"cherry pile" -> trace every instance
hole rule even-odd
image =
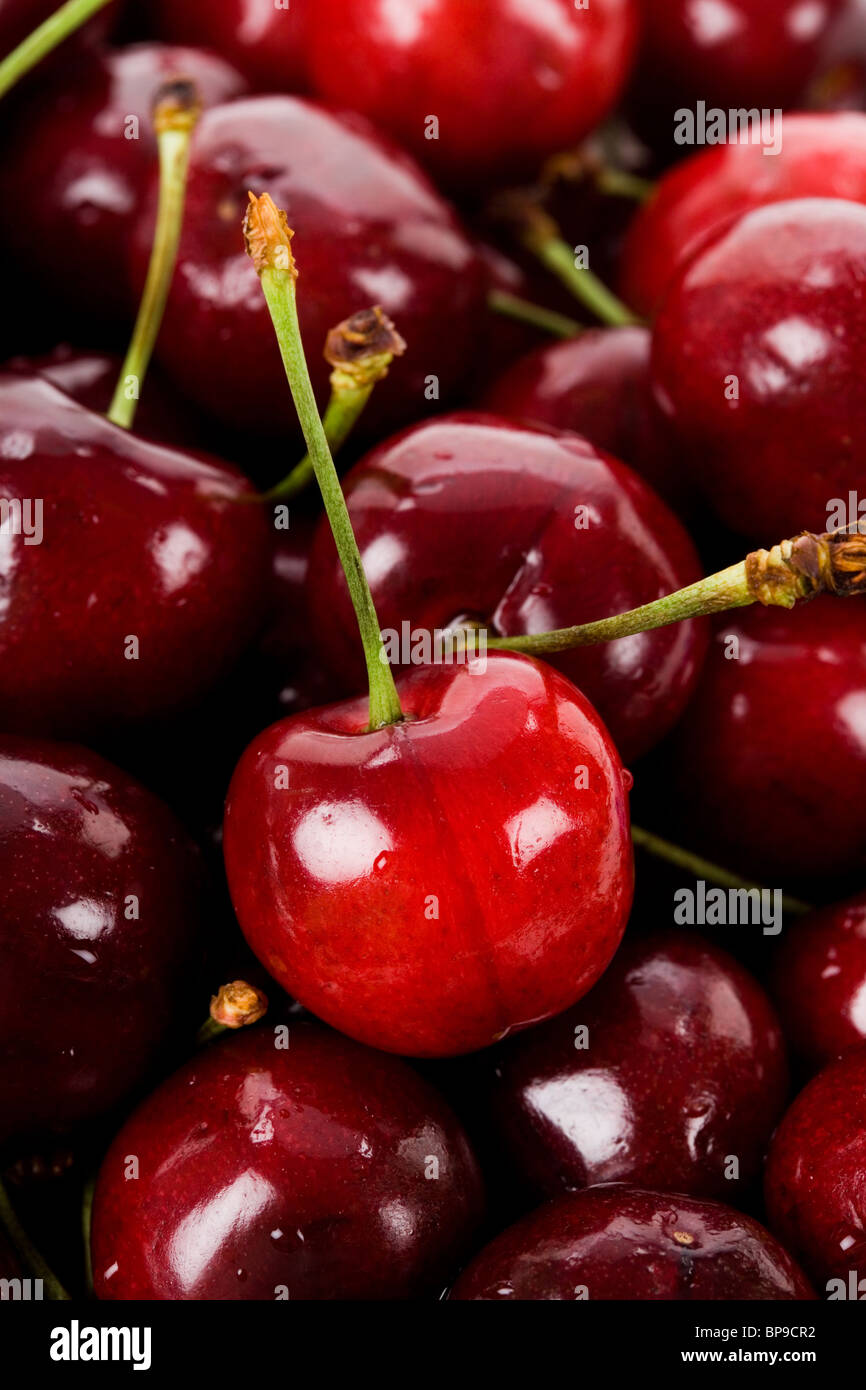
[[[837,1300],[866,1289],[866,28],[860,0],[730,0],[716,11],[680,0],[295,0],[72,0],[67,34],[43,38],[51,0],[0,0],[0,288],[22,299],[0,336],[0,1277],[44,1276],[48,1297],[84,1300]],[[674,136],[681,112],[765,108],[777,124],[771,152],[764,125],[685,145]]]

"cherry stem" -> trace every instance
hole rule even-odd
[[[561,339],[570,339],[579,335],[584,331],[583,325],[565,315],[528,301],[507,291],[493,290],[488,294],[487,305],[492,311],[539,329]]]
[[[144,289],[133,333],[108,412],[108,419],[126,429],[132,428],[143,381],[151,359],[162,321],[175,267],[182,228],[192,133],[200,115],[200,105],[194,84],[184,79],[166,82],[159,90],[153,106],[153,122],[158,146],[160,181],[157,217],[150,260]]]
[[[4,58],[0,64],[0,97],[4,96],[8,91],[62,42],[108,4],[111,0],[68,0]]]
[[[236,1030],[257,1023],[265,1014],[268,1007],[268,999],[264,992],[242,980],[237,980],[220,987],[218,993],[211,998],[209,1016],[196,1035],[196,1047],[207,1044],[227,1032]]]
[[[743,890],[757,889],[761,892],[761,886],[739,876],[679,846],[633,824],[631,830],[633,842],[636,846],[650,854],[690,873],[696,878],[712,882],[724,888]],[[813,910],[811,905],[791,896],[782,895],[783,909],[791,915],[805,915]]]
[[[91,1175],[85,1183],[82,1194],[81,1224],[84,1251],[85,1285],[88,1296],[92,1297],[94,1293],[91,1240],[93,1203],[96,1183],[96,1175]]]
[[[42,1281],[44,1290],[49,1300],[58,1301],[71,1301],[70,1296],[26,1234],[15,1212],[3,1182],[0,1179],[0,1221],[19,1256],[31,1276]]]
[[[623,170],[604,165],[594,173],[594,183],[599,192],[605,195],[630,199],[642,203],[647,201],[653,194],[656,186],[654,182]]]
[[[275,329],[288,381],[348,586],[359,627],[369,681],[370,729],[401,721],[403,716],[392,672],[386,654],[371,593],[336,470],[317,407],[302,342],[297,310],[296,289],[297,271],[291,249],[292,233],[284,211],[277,209],[267,192],[259,198],[251,193],[244,228],[247,250],[257,271]]]
[[[866,594],[866,520],[851,529],[817,535],[807,531],[770,549],[753,551],[741,562],[660,599],[607,619],[544,633],[508,637],[490,636],[487,640],[488,647],[541,655],[614,640],[679,622],[753,604],[791,608],[799,601],[825,592],[842,598]]]

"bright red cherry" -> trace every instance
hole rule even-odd
[[[567,1189],[623,1181],[733,1201],[759,1176],[769,1138],[787,1098],[788,1077],[781,1030],[769,1000],[755,980],[731,957],[696,936],[670,932],[625,945],[596,987],[575,1008],[508,1045],[492,1060],[492,1104],[500,1150],[507,1153],[519,1176],[539,1195],[554,1196]]]
[[[651,367],[654,395],[684,453],[693,460],[702,487],[717,514],[733,529],[768,546],[807,528],[819,532],[839,526],[833,515],[853,491],[866,498],[866,396],[862,388],[862,365],[866,342],[866,301],[862,273],[866,250],[866,205],[841,200],[813,199],[776,204],[750,212],[705,247],[674,277],[655,324]]]
[[[184,0],[180,5],[174,0],[154,0],[151,22],[158,37],[173,43],[199,45],[222,55],[243,73],[256,89],[275,92],[303,90],[306,78],[306,31],[309,13],[315,6],[315,0],[293,0],[288,4],[279,4],[272,0]]]
[[[771,1145],[765,1176],[765,1191],[769,1223],[774,1232],[801,1261],[819,1286],[826,1284],[826,1292],[847,1298],[853,1281],[855,1299],[866,1293],[866,1047],[850,1052],[821,1071],[797,1097],[782,1120]],[[829,1280],[841,1280],[844,1291],[830,1286]]]
[[[371,430],[430,411],[431,392],[445,397],[459,386],[473,357],[474,336],[486,286],[482,268],[451,211],[407,155],[375,133],[359,116],[337,114],[299,98],[254,97],[206,112],[194,135],[185,220],[177,267],[157,350],[173,381],[204,408],[226,422],[261,432],[283,433],[296,426],[282,362],[256,272],[245,251],[240,231],[250,192],[269,191],[304,244],[299,309],[304,340],[320,399],[327,400],[329,370],[321,355],[328,331],[355,311],[380,303],[411,347],[375,392],[363,422]],[[137,239],[138,268],[142,279],[150,252],[151,226],[145,218]]]
[[[422,1057],[468,1053],[563,1010],[595,982],[619,943],[631,903],[632,873],[625,775],[608,733],[588,703],[557,671],[528,659],[495,652],[464,664],[417,667],[399,683],[405,721],[368,733],[368,702],[361,698],[285,719],[260,735],[241,758],[229,791],[224,829],[226,865],[233,902],[246,940],[272,975],[311,1011],[351,1036],[385,1050]]]
[[[786,1037],[794,1053],[815,1071],[845,1052],[866,1042],[866,893],[826,907],[787,927],[776,954],[771,977],[771,989],[778,1007]]]
[[[0,646],[0,726],[8,730],[70,736],[97,733],[180,709],[205,693],[254,637],[262,619],[270,534],[262,510],[239,500],[252,486],[240,473],[218,460],[185,454],[144,441],[83,408],[46,381],[8,373],[0,377],[0,495],[14,507],[4,517]]]
[[[439,1095],[402,1062],[373,1052],[312,1023],[290,1022],[284,1045],[267,1024],[211,1045],[167,1081],[133,1114],[104,1159],[94,1199],[92,1245],[95,1290],[100,1300],[150,1300],[398,1299],[436,1294],[454,1272],[478,1225],[483,1203],[480,1172],[462,1129]],[[138,1172],[130,1178],[129,1154],[137,1158]]]
[[[65,1129],[103,1114],[140,1083],[181,1009],[180,993],[202,916],[203,885],[197,852],[167,807],[121,770],[84,748],[4,735],[0,743],[0,843],[3,867],[0,896],[0,1139]]]
[[[579,8],[570,0],[549,0],[541,6],[509,0],[399,0],[316,0],[309,19],[309,60],[313,87],[323,98],[358,109],[396,137],[448,182],[470,186],[511,181],[536,172],[544,157],[580,142],[614,106],[629,69],[636,31],[636,10],[632,0],[596,0]]]
[[[701,573],[691,541],[677,519],[636,474],[576,436],[526,426],[491,415],[460,414],[425,422],[384,443],[359,463],[346,477],[347,502],[382,627],[400,633],[404,621],[414,630],[446,629],[462,618],[481,619],[500,636],[539,632],[617,614],[693,582]],[[694,689],[706,642],[704,625],[690,623],[556,655],[552,660],[588,696],[606,722],[626,763],[647,751],[677,721]],[[359,683],[363,675],[353,613],[331,535],[321,526],[311,560],[309,591],[317,641],[334,671]]]
[[[658,306],[678,266],[685,262],[708,235],[747,211],[770,203],[806,197],[831,197],[866,202],[866,115],[848,111],[828,114],[784,114],[782,150],[776,155],[765,155],[759,143],[734,143],[708,148],[684,160],[663,177],[654,196],[635,218],[624,250],[620,287],[624,298],[638,313],[651,314]]]
[[[716,860],[773,886],[792,877],[861,873],[866,851],[866,822],[856,813],[866,772],[866,608],[861,601],[824,597],[790,611],[755,607],[720,616],[698,690],[677,733],[674,755],[676,796],[690,844],[712,853]]]
[[[458,1280],[449,1298],[460,1301],[641,1300],[790,1300],[815,1298],[808,1281],[787,1253],[758,1222],[719,1203],[615,1184],[568,1195],[539,1209],[499,1236],[477,1256]]]
[[[229,101],[246,89],[242,77],[219,57],[196,50],[143,43],[116,51],[95,53],[78,59],[73,70],[63,70],[49,87],[41,84],[5,127],[0,172],[0,236],[20,264],[43,288],[47,286],[86,318],[127,315],[130,308],[127,261],[129,240],[140,213],[143,193],[158,162],[151,122],[151,105],[161,83],[179,75],[193,80],[205,105]]]

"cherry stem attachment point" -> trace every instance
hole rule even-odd
[[[679,846],[633,824],[631,828],[632,839],[636,847],[678,868],[686,870],[696,878],[711,882],[723,888],[749,891],[755,889],[763,891],[760,885],[739,876]],[[782,899],[783,910],[792,915],[805,915],[813,910],[811,905],[793,897],[783,894]]]
[[[48,1299],[54,1301],[71,1301],[70,1296],[27,1235],[19,1220],[10,1200],[4,1184],[0,1179],[0,1222],[27,1271],[32,1277],[42,1281],[44,1291]]]
[[[191,140],[201,109],[196,89],[190,81],[180,79],[167,82],[159,89],[153,107],[153,122],[158,148],[160,175],[158,209],[152,249],[145,285],[133,333],[108,412],[108,419],[127,430],[132,426],[142,386],[159,332],[174,272],[182,228]]]
[[[492,290],[488,295],[487,302],[489,309],[499,314],[513,319],[565,340],[579,336],[584,330],[584,326],[575,320],[548,308],[536,304],[503,290]]]
[[[61,43],[108,4],[111,0],[69,0],[51,15],[0,62],[0,98],[4,95]]]
[[[228,1032],[252,1025],[264,1016],[268,1008],[268,999],[264,992],[244,980],[237,980],[220,987],[216,995],[211,998],[209,1017],[199,1030],[196,1039],[196,1046],[201,1046]]]

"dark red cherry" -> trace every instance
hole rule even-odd
[[[79,737],[175,711],[202,696],[254,638],[262,618],[270,539],[267,519],[259,508],[237,500],[252,489],[241,473],[208,456],[186,454],[146,442],[81,407],[46,381],[9,373],[0,377],[0,495],[5,501],[0,621],[0,728],[17,731]]]
[[[866,769],[866,606],[860,601],[824,597],[792,610],[754,607],[720,616],[699,686],[675,738],[674,761],[676,799],[690,844],[712,853],[718,861],[773,886],[792,877],[861,873],[866,851],[866,824],[858,811]]]
[[[345,1033],[385,1050],[420,1056],[454,1055],[475,1050],[561,1011],[588,989],[606,967],[622,935],[631,900],[632,872],[625,776],[612,741],[589,703],[557,671],[528,659],[495,652],[466,664],[417,668],[399,682],[405,721],[368,733],[369,703],[361,698],[285,719],[260,735],[242,757],[228,793],[223,844],[232,899],[246,940],[272,975],[307,1008]]]
[[[829,1295],[859,1298],[866,1292],[866,1048],[858,1048],[826,1067],[799,1094],[784,1117],[771,1144],[765,1176],[765,1191],[769,1225],[810,1273],[818,1287],[825,1286]],[[831,1286],[830,1280],[840,1280],[843,1284]]]
[[[329,370],[322,356],[328,330],[355,311],[378,303],[393,317],[410,348],[376,392],[362,422],[369,431],[428,412],[431,399],[445,398],[461,384],[471,362],[485,282],[479,261],[451,211],[411,160],[359,117],[335,113],[301,99],[286,96],[253,98],[205,112],[194,137],[185,218],[177,269],[157,350],[174,383],[204,408],[228,423],[262,432],[282,433],[295,426],[295,416],[268,310],[240,231],[250,192],[269,191],[296,232],[300,272],[299,309],[306,351],[321,400],[327,400]],[[151,225],[145,218],[137,236],[137,266],[143,280],[151,241]]]
[[[399,634],[405,621],[414,630],[446,629],[465,616],[482,620],[502,636],[544,631],[620,613],[694,581],[701,574],[691,541],[677,519],[638,476],[579,437],[520,425],[493,415],[461,414],[428,421],[384,443],[346,476],[347,501],[383,629]],[[591,700],[609,727],[624,760],[631,761],[652,747],[679,717],[696,683],[706,640],[704,625],[690,623],[558,655],[552,660]],[[309,589],[317,641],[334,671],[360,681],[363,670],[352,608],[333,542],[322,525],[311,558]]]
[[[306,587],[310,552],[316,527],[316,521],[292,510],[290,529],[276,531],[272,551],[272,568],[268,617],[257,645],[257,653],[265,669],[264,678],[275,690],[280,715],[287,715],[335,700],[341,695],[339,680],[325,668],[316,653],[312,635]]]
[[[5,127],[0,168],[0,239],[41,288],[48,287],[87,319],[127,316],[133,303],[128,286],[127,254],[132,230],[139,218],[143,193],[158,160],[151,122],[151,105],[158,88],[165,80],[179,75],[193,80],[205,105],[227,101],[243,92],[245,83],[238,73],[220,58],[195,49],[143,44],[79,57],[71,69],[64,67],[49,87],[41,84]]]
[[[544,157],[580,142],[614,106],[629,69],[636,31],[636,8],[631,0],[596,0],[578,7],[570,0],[552,0],[540,7],[513,0],[402,0],[398,7],[386,0],[316,0],[309,18],[309,57],[312,85],[323,98],[358,109],[396,137],[447,182],[474,188],[479,183],[510,182],[536,172]]]
[[[4,735],[0,743],[0,1017],[0,1139],[65,1129],[102,1115],[140,1083],[171,1027],[179,1021],[195,1027],[194,1007],[188,1018],[182,990],[198,930],[203,920],[203,885],[197,852],[168,808],[124,772],[86,749],[75,746]]]
[[[101,1300],[401,1299],[435,1294],[452,1275],[478,1226],[483,1200],[480,1172],[462,1129],[439,1095],[402,1062],[368,1050],[315,1024],[294,1021],[281,1031],[265,1025],[209,1046],[157,1090],[130,1118],[104,1159],[94,1198],[92,1245],[95,1291]]]
[[[151,24],[160,38],[173,43],[200,45],[222,55],[243,73],[255,89],[274,92],[295,92],[303,89],[306,81],[306,33],[309,12],[316,6],[307,0],[280,3],[276,0],[184,0],[180,5],[174,0],[156,0],[151,7]]]
[[[710,233],[752,209],[769,203],[808,197],[843,198],[866,203],[866,114],[849,111],[826,114],[784,114],[782,151],[775,155],[765,155],[762,146],[752,143],[729,143],[699,151],[669,171],[661,180],[655,194],[635,218],[624,249],[620,286],[624,299],[640,313],[649,314],[657,308],[678,266],[691,256]]]
[[[554,1196],[564,1190],[622,1181],[735,1202],[760,1173],[769,1138],[787,1098],[788,1078],[782,1034],[772,1006],[757,982],[731,957],[694,935],[670,932],[625,944],[597,986],[575,1007],[543,1027],[531,1031],[491,1057],[492,1104],[499,1151],[507,1153],[518,1175],[539,1195]]]
[[[778,1242],[756,1221],[719,1203],[616,1184],[588,1189],[547,1204],[499,1236],[478,1255],[460,1277],[449,1297],[455,1300],[573,1301],[578,1300],[793,1300],[815,1298],[805,1276]]]
[[[845,901],[822,909],[786,927],[773,964],[770,987],[778,1008],[786,1037],[794,1053],[814,1071],[852,1048],[866,1042],[866,893]]]

